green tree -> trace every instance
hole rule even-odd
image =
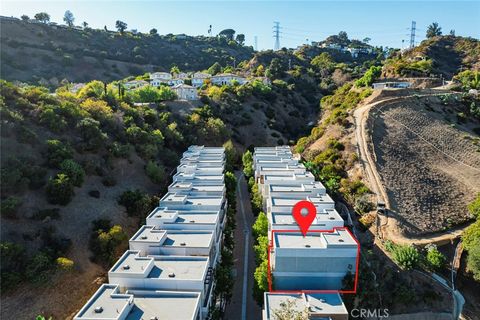
[[[253,176],[254,172],[253,167],[253,157],[252,153],[248,150],[243,154],[242,158],[243,170],[244,175],[248,178]]]
[[[264,260],[256,269],[254,273],[255,284],[254,285],[254,296],[256,300],[259,304],[263,304],[263,293],[269,290],[268,283],[268,260]]]
[[[119,33],[123,35],[125,30],[127,29],[127,23],[123,22],[124,21],[117,20],[115,25],[117,30],[118,30]]]
[[[158,32],[156,28],[152,28],[149,32],[150,35],[154,36],[158,35]]]
[[[74,262],[71,260],[67,258],[63,257],[58,257],[56,260],[56,264],[59,269],[66,271],[70,271],[72,270],[74,266]]]
[[[231,29],[223,29],[219,34],[219,36],[224,38],[228,40],[234,40],[235,30]]]
[[[35,20],[45,23],[48,23],[50,20],[50,15],[48,13],[44,12],[41,12],[34,15]]]
[[[75,19],[72,12],[70,10],[66,10],[64,14],[63,20],[69,27],[73,27],[74,25],[74,21]]]
[[[173,75],[177,75],[181,72],[178,66],[177,65],[173,65],[170,70],[170,73]]]
[[[335,63],[331,56],[327,52],[323,52],[312,59],[311,64],[313,66],[320,72],[325,71],[329,72],[330,71],[335,67]]]
[[[438,26],[440,25],[436,22],[434,22],[428,26],[426,33],[426,37],[429,38],[442,35],[441,27]]]
[[[85,176],[85,172],[82,166],[73,160],[71,159],[66,159],[60,164],[60,168],[62,171],[62,173],[66,174],[70,179],[73,185],[79,187],[81,186],[84,180]]]
[[[168,101],[175,100],[177,97],[176,93],[169,87],[165,86],[161,86],[159,89],[159,100],[162,101]]]
[[[16,217],[16,214],[18,209],[22,203],[22,199],[15,197],[12,196],[1,200],[0,208],[2,218],[3,217],[12,218]]]
[[[229,140],[223,144],[224,149],[225,147],[226,165],[226,171],[233,171],[235,166],[237,166],[237,165],[239,161],[239,155],[234,145],[233,144],[232,140]]]
[[[47,198],[48,202],[52,204],[56,204],[65,205],[69,203],[74,194],[74,187],[69,177],[66,174],[60,173],[54,178],[49,180],[47,184],[46,189]]]
[[[271,310],[273,315],[272,319],[279,320],[309,320],[308,311],[306,307],[302,310],[298,310],[297,302],[293,299],[287,299],[286,301],[282,301],[279,308]]]
[[[284,74],[284,67],[281,62],[279,58],[273,58],[265,72],[266,76],[272,79],[275,79],[282,78]]]
[[[245,35],[243,34],[237,34],[235,39],[237,42],[238,43],[241,45],[243,45],[245,41]]]
[[[77,96],[79,98],[85,98],[89,97],[94,98],[101,98],[104,94],[104,83],[100,81],[96,80],[89,82],[83,87],[78,91]]]
[[[30,19],[28,15],[22,15],[21,18],[22,21],[29,21]]]
[[[154,183],[159,184],[163,183],[165,179],[165,168],[161,165],[153,161],[149,161],[146,166],[145,170],[147,175]]]
[[[427,262],[429,266],[432,270],[439,270],[444,266],[446,259],[446,257],[439,251],[435,245],[434,245],[427,247],[427,257],[426,255]]]
[[[374,81],[380,77],[382,71],[382,67],[380,66],[372,66],[366,72],[360,79],[356,80],[355,85],[358,87],[366,87],[371,86]]]
[[[73,150],[68,143],[64,143],[59,140],[54,139],[52,140],[47,140],[47,162],[50,167],[57,168],[60,166],[60,163],[67,159],[73,158]]]
[[[467,261],[467,270],[473,273],[473,278],[478,281],[480,281],[480,238],[477,238],[472,247],[468,252]]]
[[[215,75],[221,72],[222,70],[222,69],[221,65],[217,62],[216,62],[206,71],[211,75]]]
[[[261,236],[267,236],[268,234],[268,220],[266,215],[264,212],[260,212],[255,222],[252,227],[253,233],[254,238],[257,238]]]
[[[108,136],[100,130],[100,122],[94,119],[87,117],[79,121],[76,127],[79,130],[84,142],[84,146],[86,150],[97,150],[102,147],[104,142],[107,140]]]

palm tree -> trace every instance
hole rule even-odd
[[[436,22],[433,22],[432,24],[428,26],[427,30],[426,35],[427,38],[431,38],[433,37],[442,35],[441,27],[438,26],[440,25]]]

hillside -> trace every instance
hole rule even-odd
[[[412,49],[408,49],[403,52],[398,52],[385,61],[382,76],[388,78],[402,76],[418,76],[443,75],[444,78],[450,79],[461,71],[466,70],[480,70],[480,41],[477,39],[452,36],[438,36],[423,41],[417,46]]]
[[[11,19],[0,17],[1,65],[1,78],[8,80],[16,80],[35,83],[42,79],[49,81],[54,85],[64,79],[74,82],[87,82],[95,79],[106,81],[121,79],[134,74],[141,74],[151,71],[170,71],[171,66],[176,65],[183,71],[195,71],[207,69],[217,61],[224,66],[233,64],[233,58],[238,62],[250,59],[253,55],[253,49],[219,37],[188,36],[137,34],[126,32],[123,36],[116,32],[88,28],[81,30]]]

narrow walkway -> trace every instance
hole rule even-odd
[[[235,173],[237,180],[237,193],[236,228],[234,236],[235,240],[234,257],[234,267],[236,271],[232,298],[225,311],[225,319],[232,320],[254,320],[261,319],[261,309],[253,298],[254,273],[255,269],[255,259],[253,249],[253,238],[251,232],[251,227],[255,220],[252,212],[251,207],[247,184],[243,176],[242,172],[238,171]]]

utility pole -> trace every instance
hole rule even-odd
[[[254,50],[257,51],[258,51],[258,37],[256,36],[254,36]]]
[[[413,20],[411,25],[410,32],[410,48],[414,48],[415,46],[415,36],[416,26],[416,22],[414,21]]]
[[[291,58],[289,58],[288,63],[288,69],[291,70]]]
[[[280,48],[280,22],[276,22],[275,20],[273,28],[273,35],[275,39],[274,50],[279,50]]]

